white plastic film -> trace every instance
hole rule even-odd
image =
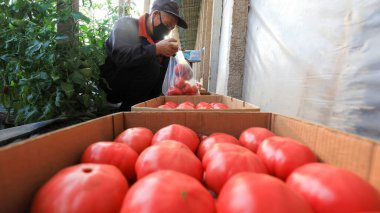
[[[349,132],[376,139],[380,139],[380,0],[313,0],[309,1],[289,0],[250,0],[251,7],[249,13],[243,94],[244,99],[260,106],[263,111],[272,111],[302,118]]]

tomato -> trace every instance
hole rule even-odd
[[[182,143],[172,140],[167,141],[162,141],[158,144],[150,147],[143,151],[138,158],[136,163],[135,168],[137,174],[137,178],[140,179],[151,173],[161,170],[172,170],[186,174],[195,178],[201,181],[203,176],[203,170],[202,165],[200,161],[195,155],[187,146]]]
[[[192,88],[193,91],[193,95],[196,95],[198,92],[198,87],[195,85],[193,85]]]
[[[187,64],[177,64],[175,67],[175,75],[178,77],[182,77],[187,80],[190,80],[193,76],[192,68]]]
[[[204,168],[206,168],[208,163],[220,153],[223,152],[235,152],[250,151],[245,148],[232,143],[218,143],[211,146],[204,154],[202,160],[202,164]],[[216,135],[215,133],[209,136],[210,137],[221,134],[222,133],[217,133]],[[217,148],[214,148],[215,145],[216,145],[218,144]]]
[[[212,213],[216,212],[214,200],[209,192],[202,186],[200,182],[189,176],[173,171],[158,171],[147,176],[134,184],[128,192],[124,200],[121,213],[127,213],[131,212],[136,213],[144,212],[155,213],[163,212],[167,213],[188,212],[193,212]]]
[[[213,109],[228,109],[228,106],[224,105],[226,104],[220,103],[215,103],[212,105]]]
[[[207,185],[210,189],[216,193],[219,193],[224,184],[229,180],[232,176],[241,172],[245,172],[268,173],[264,165],[261,161],[258,156],[249,150],[241,146],[233,144],[227,143],[218,143],[211,147],[211,149],[205,154],[204,158],[208,159],[208,163],[203,165],[205,165],[205,181]],[[206,157],[210,151],[210,153],[214,152],[212,158]],[[225,147],[235,147],[235,148],[228,150],[222,148]]]
[[[260,213],[313,213],[313,211],[303,198],[288,187],[285,183],[278,179],[265,174],[260,174],[248,172],[243,172],[232,177],[224,186],[220,193],[216,204],[218,213],[239,213],[243,212]]]
[[[220,133],[216,135],[212,135],[204,139],[200,144],[198,148],[197,153],[198,158],[202,160],[203,157],[207,150],[209,150],[214,144],[219,143],[230,143],[238,145],[240,144],[238,140],[233,136],[225,133]]]
[[[267,168],[270,174],[274,175],[282,179],[282,180],[286,180],[289,174],[297,168],[305,164],[315,162],[317,161],[317,159],[313,152],[306,146],[290,138],[274,136],[266,139],[261,143],[258,149],[257,153]]]
[[[163,140],[176,140],[183,143],[189,147],[194,153],[200,142],[198,137],[196,133],[194,131],[187,127],[177,124],[173,124],[168,126],[167,126],[157,131],[154,135],[152,140],[152,144],[154,144],[158,143]]]
[[[181,89],[179,89],[176,87],[170,87],[167,91],[167,95],[172,96],[178,95],[182,95],[182,93]]]
[[[59,213],[63,212],[80,213],[86,212],[97,213],[113,213],[119,211],[128,189],[128,183],[123,175],[115,166],[102,164],[80,164],[65,168],[57,173],[40,188],[34,198],[31,210],[32,213],[40,213],[44,212],[49,213]]]
[[[174,86],[180,89],[184,88],[186,84],[186,79],[185,79],[181,77],[176,77],[174,80]]]
[[[195,107],[195,104],[193,102],[189,101],[186,101],[181,104],[191,105],[189,106]]]
[[[256,153],[259,145],[267,138],[274,136],[274,134],[270,131],[264,128],[258,127],[252,127],[247,129],[242,132],[239,138],[240,143],[245,147]]]
[[[172,108],[176,108],[177,107],[177,103],[171,101],[167,101],[167,103],[166,101],[164,105],[167,105],[171,107]]]
[[[106,142],[98,142],[89,146],[85,151],[82,156],[81,161],[83,163],[93,163],[108,164],[116,166],[125,176],[129,181],[134,181],[136,176],[134,168],[138,155],[133,149],[126,144],[122,143]]]
[[[301,194],[304,199],[310,204],[316,213],[350,213],[362,211],[380,211],[380,197],[376,189],[367,182],[355,174],[347,170],[323,163],[310,163],[298,168],[287,178],[286,183],[290,187],[297,192]]]
[[[163,104],[165,105],[161,105],[156,108],[165,109],[173,109],[171,106],[167,105]]]
[[[212,107],[210,106],[211,105],[205,102],[201,102],[197,104],[195,108],[198,109],[212,109]]]
[[[151,145],[151,140],[152,142],[153,135],[152,131],[144,127],[133,127],[135,128],[130,128],[124,131],[118,135],[114,141],[117,142],[121,142],[127,144],[139,154],[146,148]]]
[[[185,85],[182,89],[182,93],[188,95],[193,95],[193,90],[191,85],[187,83],[185,83]]]
[[[182,104],[180,104],[175,108],[178,109],[193,109],[195,108],[191,105],[187,104],[180,103]]]
[[[185,69],[185,65],[183,64],[176,64],[174,70],[175,68],[175,73],[177,77],[182,77],[184,75]]]

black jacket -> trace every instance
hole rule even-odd
[[[104,65],[100,66],[101,74],[100,85],[107,94],[107,98],[109,102],[131,102],[130,105],[142,101],[159,96],[161,93],[161,89],[168,63],[168,58],[158,57],[156,55],[155,45],[153,41],[149,42],[150,37],[146,33],[146,21],[148,14],[138,20],[130,17],[124,17],[118,20],[115,24],[112,32],[105,44],[107,56]],[[138,29],[143,27],[145,29]]]

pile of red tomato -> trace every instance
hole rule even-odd
[[[306,146],[290,138],[276,136],[267,129],[255,127],[244,130],[238,138],[225,133],[214,133],[208,136],[198,135],[192,130],[184,126],[174,124],[162,128],[154,134],[147,128],[138,127],[125,130],[112,142],[98,142],[91,145],[83,153],[80,164],[63,169],[50,179],[36,194],[32,206],[32,212],[124,212],[212,212],[307,213],[341,213],[375,211],[380,211],[380,194],[368,183],[356,175],[344,169],[318,162],[314,153]]]
[[[199,103],[195,105],[193,102],[187,101],[183,102],[179,104],[176,103],[171,101],[168,101],[161,105],[156,108],[167,109],[229,109],[227,108],[229,107],[222,103],[213,102],[211,103],[203,102],[199,102]]]
[[[198,88],[195,84],[193,85],[188,82],[193,78],[193,73],[191,67],[187,64],[177,64],[174,69],[175,74],[173,80],[173,81],[167,91],[167,95],[171,96],[182,95],[194,95],[198,94]]]

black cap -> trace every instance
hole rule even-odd
[[[152,7],[152,11],[158,10],[159,11],[163,11],[171,14],[175,16],[178,20],[177,25],[182,28],[187,29],[188,27],[187,23],[180,17],[179,12],[179,7],[178,3],[174,0],[155,0]]]

